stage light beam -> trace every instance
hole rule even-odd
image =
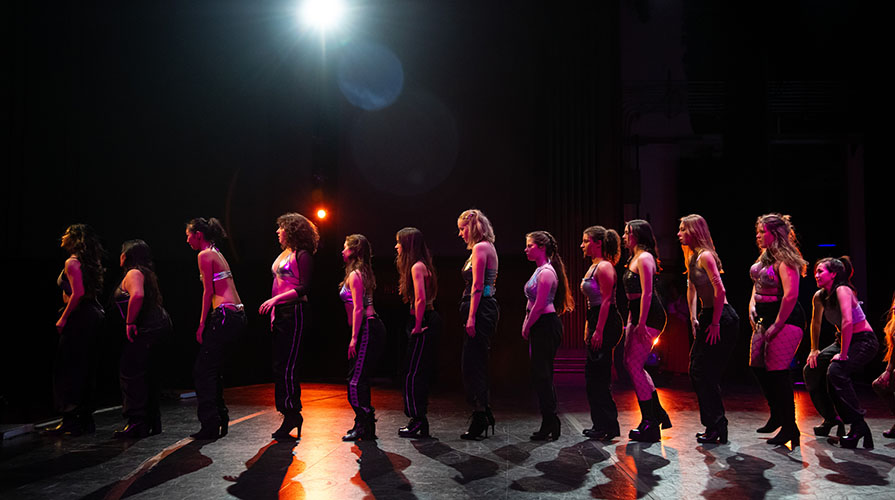
[[[316,215],[318,220],[324,220],[328,217],[328,213],[325,208],[321,208],[316,211]]]
[[[299,17],[301,22],[306,25],[322,32],[332,31],[339,26],[345,13],[346,9],[344,2],[340,0],[305,0],[301,5],[299,11]]]

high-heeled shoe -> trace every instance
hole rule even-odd
[[[400,437],[411,438],[426,438],[430,437],[429,430],[429,423],[426,417],[422,417],[420,418],[412,418],[408,423],[408,424],[398,430],[398,434]]]
[[[697,442],[707,444],[727,444],[728,440],[728,431],[727,424],[716,428],[708,429],[703,433],[700,433],[696,435]]]
[[[845,434],[844,422],[837,416],[834,420],[825,420],[819,425],[814,427],[813,429],[815,436],[828,436],[833,427],[837,427],[836,436],[841,437]]]
[[[772,414],[764,425],[755,430],[758,433],[764,433],[766,434],[774,432],[783,425],[777,421],[776,417]]]
[[[868,449],[873,449],[874,445],[871,431],[869,427],[863,419],[852,423],[849,432],[838,440],[839,444],[842,448],[855,449],[862,438],[863,440],[863,448]]]
[[[617,425],[616,427],[609,429],[595,427],[590,429],[584,429],[583,434],[590,439],[601,441],[610,441],[616,437],[620,437],[620,430]]]
[[[661,441],[660,423],[656,417],[655,411],[655,407],[652,400],[646,400],[644,401],[638,400],[642,417],[642,419],[638,427],[629,431],[629,439],[642,442],[657,442]]]
[[[123,429],[114,431],[112,436],[117,439],[140,439],[150,436],[150,431],[149,426],[144,422],[146,421],[130,421]]]
[[[485,407],[485,412],[488,423],[491,427],[491,434],[494,435],[495,433],[494,429],[495,423],[495,418],[489,405]]]
[[[652,400],[661,429],[666,430],[672,428],[672,424],[669,416],[666,410],[662,406],[659,400],[657,391],[654,390],[652,394]]]
[[[781,430],[773,437],[767,440],[767,443],[773,445],[784,445],[789,442],[793,448],[800,446],[800,432],[797,426],[793,425],[789,426],[781,426]]]
[[[207,426],[203,425],[198,432],[192,434],[189,436],[197,440],[215,440],[221,437],[221,431],[222,427],[220,425],[212,426]]]
[[[471,421],[470,425],[467,431],[460,436],[461,439],[468,440],[478,440],[482,438],[482,434],[484,434],[484,438],[488,438],[488,428],[490,424],[486,411],[474,411],[470,417]]]
[[[375,424],[376,420],[374,414],[371,413],[366,415],[362,415],[357,421],[356,419],[355,427],[350,430],[342,438],[343,441],[348,441],[371,440],[377,439],[375,432]]]
[[[884,431],[882,434],[885,438],[895,439],[895,424],[893,424],[893,425],[888,431]]]
[[[289,414],[284,414],[282,422],[278,429],[271,434],[271,437],[277,441],[296,440],[301,437],[301,430],[303,423],[303,416],[299,413],[291,413]],[[291,436],[291,432],[293,428],[297,429],[297,433],[296,437]]]
[[[561,422],[556,414],[542,416],[541,427],[530,436],[530,440],[535,441],[544,441],[548,439],[557,440],[561,434]]]

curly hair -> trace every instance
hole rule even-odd
[[[458,219],[458,223],[465,227],[469,225],[470,231],[470,241],[467,248],[471,249],[477,243],[483,241],[487,241],[493,244],[496,240],[493,228],[489,220],[482,211],[475,209],[470,209],[461,213]]]
[[[765,232],[770,233],[774,236],[774,240],[769,247],[764,249],[757,260],[765,266],[771,266],[776,262],[780,262],[798,269],[801,276],[806,276],[808,263],[803,257],[799,249],[796,234],[789,215],[782,215],[778,213],[771,213],[760,216],[756,222],[756,228],[763,226]]]
[[[558,252],[557,243],[554,237],[548,231],[534,231],[526,235],[534,244],[545,249],[545,253],[557,276],[557,287],[556,294],[554,298],[554,305],[560,315],[566,312],[571,312],[574,308],[574,300],[568,283],[566,270],[563,262]]]
[[[437,294],[437,276],[432,261],[431,254],[425,242],[422,232],[412,227],[406,227],[397,232],[396,237],[402,248],[402,253],[396,257],[396,266],[399,272],[399,292],[404,303],[411,303],[414,299],[413,281],[411,272],[413,265],[421,261],[427,268],[429,275],[426,290],[426,302],[432,302]]]
[[[285,231],[285,247],[294,251],[305,250],[312,254],[316,253],[320,237],[316,225],[303,215],[296,213],[286,213],[277,218],[277,225]]]
[[[64,249],[77,258],[81,265],[83,284],[86,295],[95,297],[101,294],[103,286],[103,277],[105,270],[102,264],[104,250],[94,230],[86,224],[73,224],[68,227],[65,232],[68,236]]]

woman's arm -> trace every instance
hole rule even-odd
[[[714,255],[710,252],[703,252],[697,260],[697,264],[704,270],[709,277],[713,290],[713,312],[706,339],[706,343],[710,345],[717,343],[720,339],[720,319],[723,312],[723,308],[726,298],[726,293]]]
[[[653,256],[647,252],[643,252],[638,259],[639,263],[639,274],[641,285],[642,294],[641,295],[639,323],[635,326],[635,330],[639,330],[646,336],[646,324],[648,315],[653,297],[653,278],[655,271],[655,262]]]
[[[466,324],[466,331],[468,336],[475,337],[475,320],[477,311],[484,289],[484,277],[488,254],[488,243],[484,242],[480,242],[473,246],[471,253],[471,263],[473,279],[472,283],[469,314]]]
[[[57,332],[61,333],[69,317],[77,308],[84,294],[83,277],[79,260],[72,258],[66,260],[64,267],[64,272],[71,287],[71,294],[61,315],[56,324]]]
[[[840,342],[841,348],[840,353],[834,355],[833,359],[843,361],[848,360],[848,351],[854,328],[852,312],[852,301],[855,294],[849,286],[838,286],[835,291],[841,313]]]
[[[777,316],[773,324],[768,327],[766,331],[767,338],[773,338],[784,327],[786,320],[792,312],[798,300],[799,286],[799,275],[797,269],[789,265],[781,263],[779,267],[780,282],[783,288],[783,296]]]
[[[811,368],[816,368],[817,364],[817,358],[819,354],[819,339],[823,317],[824,307],[822,296],[823,290],[819,290],[813,295],[812,302],[812,314],[809,333],[810,341],[810,351],[806,361]]]
[[[421,333],[425,330],[422,326],[424,316],[427,303],[425,280],[428,271],[424,262],[418,261],[411,267],[411,274],[413,282],[414,294],[413,312],[414,318],[414,326],[410,334],[416,334]]]
[[[208,314],[211,309],[213,298],[213,261],[214,257],[210,250],[204,250],[198,253],[198,264],[203,286],[203,292],[200,315],[199,325],[196,334],[197,341],[202,344],[202,337],[205,326],[205,322]]]
[[[121,286],[128,292],[129,298],[125,320],[126,324],[126,334],[128,341],[133,342],[138,332],[135,322],[141,310],[144,298],[144,275],[139,269],[132,269],[127,272]]]
[[[690,320],[694,337],[696,334],[699,327],[698,318],[698,309],[697,304],[698,298],[695,286],[689,276],[689,269],[688,271],[687,290],[686,294],[689,313]]]
[[[364,291],[363,280],[358,271],[352,271],[347,278],[347,283],[352,295],[353,301],[352,312],[349,319],[352,334],[348,350],[348,358],[353,359],[356,355],[356,346],[361,326],[363,321],[364,307]]]
[[[536,298],[523,323],[522,336],[524,339],[528,339],[531,326],[535,323],[544,312],[550,304],[548,301],[548,296],[552,287],[557,283],[557,278],[554,272],[542,272],[538,274]]]
[[[597,282],[600,288],[601,294],[601,302],[598,317],[593,336],[591,338],[591,346],[595,349],[602,348],[603,332],[609,313],[609,309],[612,303],[614,288],[615,288],[616,274],[614,268],[610,262],[603,261],[598,264],[596,271]]]
[[[753,284],[752,290],[750,296],[750,300],[748,306],[748,315],[751,326],[754,331],[755,328],[757,319],[758,319],[756,310],[755,301],[755,293],[756,295],[755,285]]]

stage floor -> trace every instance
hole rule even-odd
[[[754,432],[768,417],[764,400],[754,387],[731,388],[725,400],[731,425],[729,445],[699,445],[693,437],[700,428],[695,397],[683,376],[658,391],[673,420],[673,428],[664,432],[661,444],[630,443],[625,434],[639,421],[635,397],[629,388],[616,391],[623,437],[608,443],[587,440],[580,432],[590,425],[580,374],[557,376],[563,435],[555,442],[530,442],[527,437],[540,423],[532,396],[495,399],[496,435],[478,442],[458,439],[467,424],[468,411],[459,394],[434,395],[429,412],[433,438],[424,440],[399,439],[395,430],[406,422],[398,389],[374,388],[379,441],[344,444],[339,437],[353,424],[353,413],[346,401],[344,385],[304,384],[303,393],[305,424],[299,443],[276,443],[269,438],[281,419],[272,405],[272,385],[233,388],[225,391],[232,418],[229,435],[216,441],[195,441],[186,436],[198,429],[194,401],[166,402],[163,409],[164,433],[132,443],[111,439],[112,431],[123,425],[118,410],[97,413],[97,433],[83,437],[51,438],[33,434],[8,440],[0,447],[0,497],[5,498],[278,498],[350,499],[355,498],[711,498],[834,498],[895,499],[895,441],[880,436],[894,421],[868,392],[861,392],[877,447],[872,450],[840,450],[809,433],[819,420],[805,392],[797,389],[797,412],[802,434],[801,446],[793,450],[764,443],[768,436]]]

